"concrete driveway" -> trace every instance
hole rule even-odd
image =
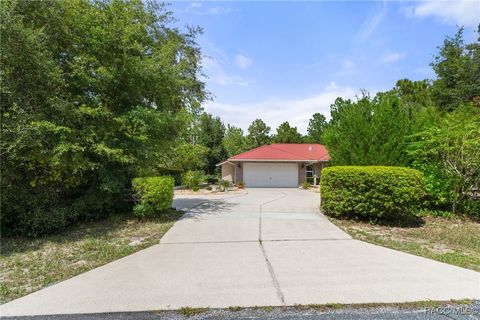
[[[174,309],[182,307],[276,306],[300,304],[398,302],[425,300],[444,300],[468,298],[480,299],[480,273],[354,240],[327,220],[319,211],[319,195],[309,191],[294,189],[247,189],[246,194],[209,196],[185,196],[175,199],[175,206],[188,212],[161,240],[159,244],[1,306],[1,315],[67,314]]]

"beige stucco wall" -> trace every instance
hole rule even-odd
[[[226,180],[231,182],[235,184],[240,181],[243,181],[243,164],[239,163],[231,162],[230,163],[226,163],[222,164],[221,169],[221,174],[222,180]]]
[[[243,162],[231,162],[222,164],[221,169],[222,179],[229,181],[233,183],[236,183],[243,180]],[[301,186],[306,179],[305,163],[298,163],[298,185]],[[316,163],[312,165],[317,176],[317,185],[320,180],[321,172],[322,168],[326,166],[326,163]]]
[[[305,166],[302,167],[302,163],[298,163],[298,185],[300,186],[304,183],[306,179]]]
[[[237,177],[236,182],[242,181],[243,183],[243,164],[241,163],[236,163],[236,168],[237,172],[236,173]]]
[[[313,164],[312,164],[314,171],[314,173],[317,177],[316,183],[319,184],[321,175],[321,171],[326,165],[326,163],[315,163]],[[301,168],[301,165],[299,165],[299,176],[300,186],[306,179],[306,171],[305,173],[306,168]]]
[[[323,164],[321,163],[315,163],[313,166],[315,174],[316,174],[319,179],[321,175],[321,171],[323,168]]]
[[[223,163],[221,167],[221,174],[222,180],[230,181],[230,182],[234,183],[234,177],[235,171],[234,173],[235,167],[231,164],[227,163]]]

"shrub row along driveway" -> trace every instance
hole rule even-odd
[[[183,196],[175,200],[175,206],[188,212],[162,239],[159,244],[91,271],[2,306],[2,315],[60,314],[171,309],[182,307],[272,306],[302,304],[396,302],[427,300],[444,300],[480,297],[480,273],[354,240],[327,220],[318,210],[319,195],[312,192],[295,189],[248,189],[247,194],[194,197]]]

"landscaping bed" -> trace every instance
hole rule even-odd
[[[188,195],[214,195],[227,194],[225,193],[232,194],[241,194],[247,192],[243,189],[239,189],[238,187],[229,187],[223,191],[219,191],[216,187],[214,187],[210,190],[205,188],[202,188],[196,191],[189,189],[178,189],[174,191],[175,196]]]
[[[161,237],[165,234],[178,218],[182,217],[182,212],[170,209],[158,216],[140,220],[131,216],[116,215],[104,220],[78,225],[58,234],[33,239],[16,237],[2,239],[0,259],[0,267],[2,271],[0,277],[0,304],[33,292],[55,283],[69,278],[158,243]]]
[[[430,216],[426,216],[418,219],[417,223],[413,226],[403,227],[394,226],[383,224],[374,224],[351,219],[340,219],[332,217],[328,217],[330,220],[356,239],[383,246],[405,252],[477,271],[480,271],[480,221],[466,218],[447,218]]]

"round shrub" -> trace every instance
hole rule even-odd
[[[400,167],[372,166],[336,166],[323,169],[320,185],[321,189],[321,207],[326,214],[337,217],[353,217],[371,221],[386,220],[394,220],[398,221],[416,214],[420,206],[425,192],[424,177],[420,171],[412,169]]]
[[[132,186],[136,203],[136,204],[133,210],[135,216],[141,217],[154,216],[172,207],[173,197],[174,179],[171,177],[143,177],[133,179]]]

